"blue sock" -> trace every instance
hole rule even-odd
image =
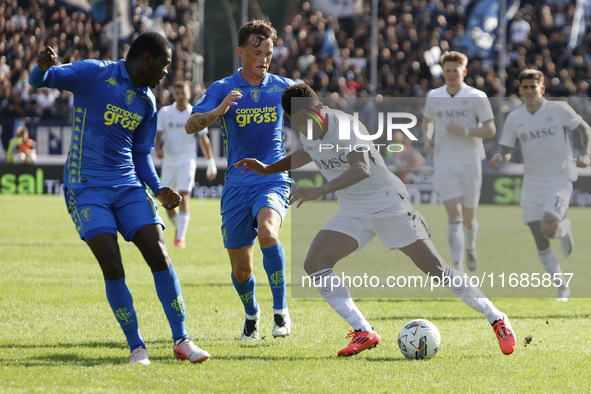
[[[106,291],[107,299],[126,337],[128,344],[132,350],[141,346],[145,347],[145,343],[141,337],[138,328],[137,316],[133,305],[133,301],[131,293],[125,281],[125,275],[116,281],[105,280]]]
[[[182,296],[180,283],[172,264],[167,270],[156,272],[152,272],[154,278],[156,290],[170,325],[172,332],[172,336],[175,341],[188,336],[185,326],[186,310],[184,301]]]
[[[133,352],[136,348],[140,348],[141,347],[145,349],[146,349],[146,348],[145,344],[140,344],[136,345],[130,346],[130,352]]]
[[[244,306],[246,314],[250,315],[254,315],[258,312],[259,308],[256,299],[255,295],[255,291],[256,279],[254,273],[252,273],[250,278],[246,281],[242,283],[238,283],[232,272],[231,276],[233,284]]]
[[[286,295],[286,283],[285,279],[286,259],[284,251],[280,242],[279,241],[274,245],[267,248],[261,248],[263,256],[263,265],[267,274],[273,297],[273,309],[283,309],[287,308]]]

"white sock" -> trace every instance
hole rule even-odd
[[[357,307],[351,297],[348,289],[332,269],[325,269],[309,275],[314,285],[328,304],[356,330],[367,331],[373,331],[371,326]]]
[[[190,218],[190,213],[181,211],[177,214],[177,239],[181,239],[184,240],[186,235]]]
[[[566,219],[563,219],[559,224],[557,230],[555,234],[552,238],[562,238],[567,235],[569,228],[570,230],[571,224],[570,220]]]
[[[545,250],[538,250],[538,255],[541,262],[547,272],[552,276],[552,280],[556,280],[557,283],[565,284],[566,282],[564,276],[557,258],[551,247],[550,247]]]
[[[453,219],[448,221],[448,230],[447,234],[451,257],[454,265],[454,268],[463,272],[464,239],[464,234],[462,230],[462,220],[457,219]]]
[[[445,277],[448,278],[452,278],[451,282],[446,283],[446,287],[462,300],[464,303],[477,312],[483,315],[492,325],[495,321],[503,319],[503,313],[495,307],[493,303],[487,298],[479,288],[470,286],[469,281],[465,279],[463,272],[450,267],[446,270]],[[453,278],[458,278],[454,280]]]
[[[176,230],[177,226],[177,219],[178,217],[176,213],[175,215],[171,216],[169,216],[170,221],[172,222]]]
[[[277,309],[273,308],[273,314],[279,314],[284,315],[288,314],[288,308],[281,309]]]
[[[472,229],[468,229],[467,227],[463,226],[463,230],[465,239],[465,245],[467,250],[474,250],[476,247],[476,242],[478,230],[479,226],[478,221],[475,217],[472,222]]]

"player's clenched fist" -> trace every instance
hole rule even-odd
[[[57,55],[54,50],[50,46],[46,46],[42,52],[38,55],[37,62],[38,65],[41,70],[44,71],[54,65],[57,57]]]
[[[164,187],[159,189],[157,193],[157,197],[161,202],[163,207],[167,209],[173,209],[180,205],[182,198],[179,193],[178,193],[173,189],[169,187]]]

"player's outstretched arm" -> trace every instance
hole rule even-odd
[[[47,86],[43,79],[46,72],[49,68],[55,64],[57,57],[56,53],[50,46],[46,46],[42,52],[38,55],[37,60],[37,64],[31,71],[29,78],[29,84],[36,88]]]
[[[233,164],[236,169],[244,165],[242,172],[243,173],[250,170],[262,175],[267,175],[275,173],[287,171],[298,168],[312,161],[312,159],[303,149],[299,149],[291,154],[276,162],[269,165],[265,164],[254,158],[244,158]]]
[[[584,121],[578,126],[576,130],[581,135],[582,149],[582,155],[576,158],[576,163],[577,167],[585,168],[590,165],[591,147],[591,128],[587,122]]]
[[[501,148],[499,152],[494,155],[488,163],[491,169],[495,170],[499,170],[501,164],[508,162],[511,158],[511,155],[514,149],[506,146],[501,146]]]
[[[434,134],[434,119],[424,117],[422,121],[422,129],[424,141],[424,153],[429,154],[433,152],[434,148],[434,144],[433,140]]]
[[[299,200],[296,208],[305,202],[317,199],[323,195],[347,188],[363,180],[371,175],[370,169],[369,158],[367,152],[350,152],[347,157],[350,166],[347,170],[337,177],[319,187],[297,187],[290,197],[290,204],[293,204]]]
[[[186,122],[185,129],[188,134],[193,134],[198,132],[207,127],[217,119],[226,114],[230,106],[234,106],[239,105],[234,101],[242,98],[242,93],[232,90],[216,108],[210,111],[203,113],[196,112],[192,114]]]
[[[216,178],[217,174],[217,168],[210,141],[206,133],[205,135],[200,136],[198,141],[200,148],[208,162],[206,170],[206,176],[209,182],[211,182]]]

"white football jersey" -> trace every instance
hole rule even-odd
[[[197,157],[197,138],[202,135],[208,133],[207,127],[195,135],[187,134],[185,127],[187,121],[191,114],[192,108],[190,103],[184,111],[179,111],[175,102],[171,105],[162,107],[158,112],[157,127],[157,131],[163,133],[165,157],[162,164],[171,163],[187,162]]]
[[[533,114],[528,111],[525,104],[516,109],[507,116],[499,144],[513,148],[519,139],[524,160],[524,168],[525,176],[535,180],[547,180],[552,177],[566,177],[572,181],[576,180],[577,176],[576,166],[573,158],[572,147],[567,130],[573,130],[581,124],[582,119],[567,102],[555,101],[548,101],[544,99],[541,107]]]
[[[371,215],[376,214],[399,203],[404,198],[408,198],[408,192],[403,182],[387,168],[381,155],[374,146],[372,141],[358,139],[353,130],[353,117],[340,111],[338,111],[350,121],[351,139],[339,139],[339,122],[337,116],[331,113],[324,115],[329,128],[323,138],[316,140],[309,140],[305,134],[299,133],[303,148],[311,157],[327,181],[331,181],[345,172],[350,166],[347,157],[349,153],[357,151],[368,151],[370,167],[370,176],[355,184],[335,192],[342,209],[346,209],[361,215]],[[359,129],[363,134],[368,134],[364,126],[360,123]]]
[[[459,92],[452,97],[447,90],[447,84],[429,91],[423,113],[425,117],[434,120],[434,164],[466,164],[485,159],[485,153],[482,138],[478,137],[448,134],[446,127],[452,120],[461,127],[473,128],[484,122],[494,119],[490,103],[485,93],[469,86],[464,83]]]

